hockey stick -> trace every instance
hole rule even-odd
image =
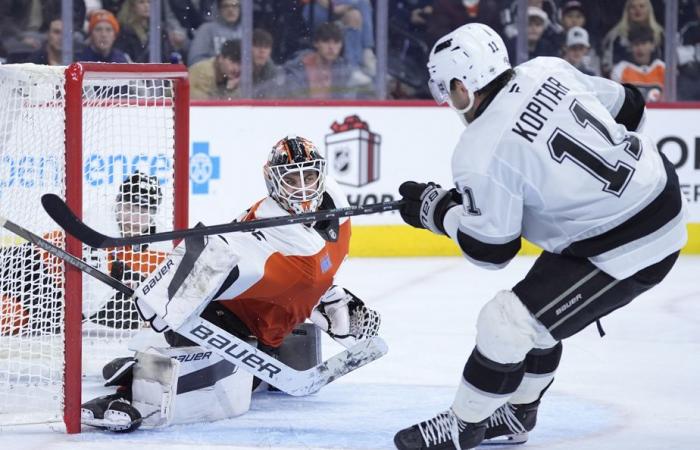
[[[389,350],[381,337],[377,336],[361,342],[350,348],[307,370],[299,371],[288,366],[233,335],[200,317],[196,316],[186,321],[176,332],[184,336],[271,385],[293,396],[302,396],[316,392],[322,387],[338,378],[383,356]],[[116,279],[98,270],[76,257],[36,235],[28,230],[0,216],[0,226],[16,234],[51,254],[63,260],[127,296],[131,297],[135,291]]]
[[[50,217],[69,234],[75,237],[84,243],[96,248],[118,247],[179,239],[187,237],[246,231],[253,231],[257,229],[328,220],[351,216],[371,214],[399,209],[404,202],[394,201],[361,206],[357,206],[285,216],[266,218],[242,222],[234,222],[223,224],[163,232],[131,237],[111,237],[94,230],[79,219],[59,196],[52,194],[44,194],[41,199],[42,205]]]

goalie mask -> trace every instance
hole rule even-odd
[[[269,195],[284,209],[293,214],[298,214],[316,211],[322,202],[325,186],[325,161],[320,155],[317,148],[310,140],[295,136],[288,136],[276,143],[269,155],[268,160],[264,167],[264,175]]]
[[[162,201],[163,196],[157,177],[146,175],[140,172],[135,172],[123,181],[119,188],[116,199],[115,214],[122,236],[136,236],[154,232],[153,219]]]

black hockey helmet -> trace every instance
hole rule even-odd
[[[116,200],[118,204],[128,204],[147,207],[153,212],[161,205],[163,195],[156,176],[149,176],[137,171],[125,179],[120,186]]]

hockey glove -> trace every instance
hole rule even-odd
[[[327,292],[323,295],[311,314],[310,320],[335,340],[348,349],[358,342],[378,335],[378,330],[381,322],[381,318],[378,312],[368,308],[361,300],[348,291],[338,286],[331,286]]]
[[[399,192],[405,202],[400,211],[403,220],[408,224],[418,228],[424,228],[438,234],[446,234],[443,226],[443,222],[446,212],[452,207],[458,205],[458,201],[461,200],[455,189],[449,191],[442,189],[440,185],[431,182],[427,183],[419,183],[411,181],[406,181],[399,188]]]

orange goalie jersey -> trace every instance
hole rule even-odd
[[[317,224],[313,226],[297,224],[259,230],[249,233],[233,233],[225,236],[231,246],[240,257],[238,267],[239,275],[235,282],[216,299],[233,312],[262,343],[277,348],[296,325],[308,318],[319,299],[332,285],[335,274],[348,253],[350,236],[350,219],[342,218],[337,224]],[[251,220],[269,217],[289,215],[274,199],[267,197],[252,206],[240,220]],[[331,180],[326,179],[326,190],[320,209],[346,208],[349,204]]]

